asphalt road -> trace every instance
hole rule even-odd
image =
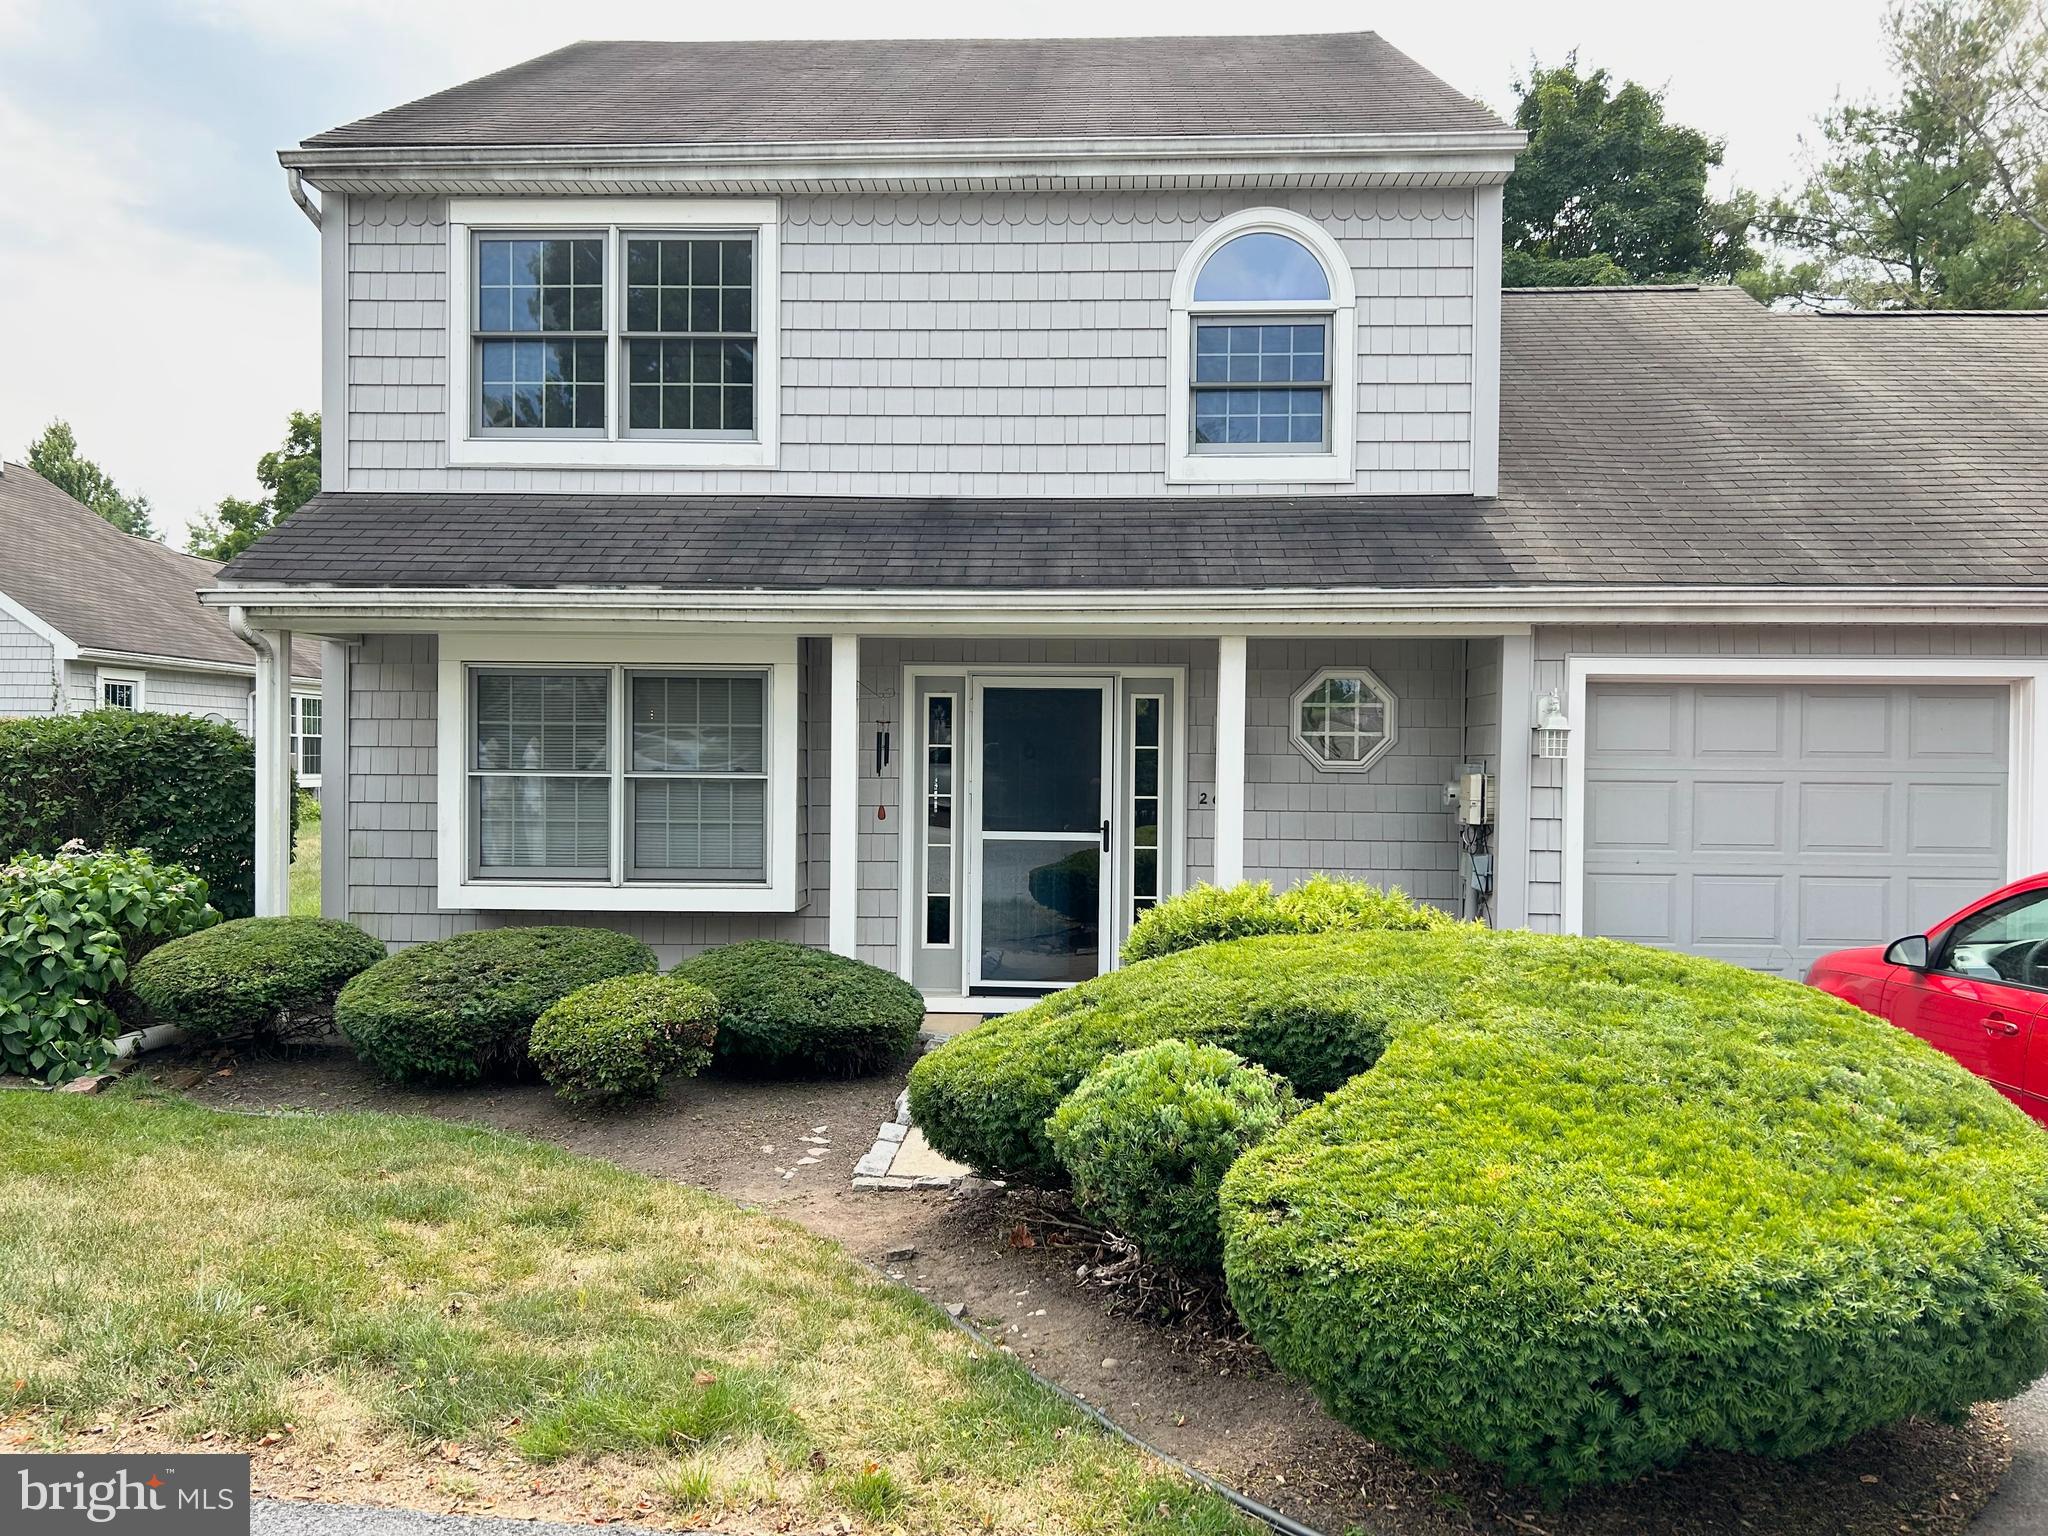
[[[252,1536],[589,1536],[593,1526],[432,1514],[413,1511],[257,1500],[252,1509]],[[2014,1441],[2013,1466],[1990,1503],[1969,1529],[1971,1536],[2039,1536],[2048,1531],[2048,1377],[2004,1410]],[[602,1527],[611,1536],[633,1536],[643,1528],[619,1525]]]

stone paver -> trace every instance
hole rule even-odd
[[[946,1188],[970,1174],[969,1168],[939,1156],[910,1121],[907,1089],[898,1099],[895,1117],[879,1127],[876,1140],[855,1166],[852,1186],[857,1189]]]

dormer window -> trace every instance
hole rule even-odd
[[[1184,256],[1175,281],[1170,352],[1176,385],[1169,478],[1182,481],[1323,482],[1351,480],[1356,432],[1351,384],[1355,371],[1356,329],[1350,268],[1334,242],[1313,223],[1286,210],[1264,209],[1237,214],[1209,230]]]

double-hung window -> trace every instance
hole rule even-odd
[[[290,744],[292,767],[303,786],[315,787],[319,786],[322,770],[322,700],[318,695],[294,694],[292,699],[291,739]]]
[[[451,370],[462,407],[448,447],[452,464],[739,468],[773,466],[776,446],[776,210],[765,201],[454,199],[452,274],[464,298],[455,309]]]
[[[442,695],[449,727],[441,758],[442,826],[462,829],[441,851],[440,885],[446,905],[485,908],[563,905],[599,910],[793,910],[797,902],[798,768],[795,644],[712,647],[709,657],[679,665],[669,647],[630,642],[617,646],[444,636]]]

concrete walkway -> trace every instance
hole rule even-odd
[[[2003,1408],[2013,1439],[2013,1465],[1982,1514],[1969,1526],[1970,1536],[2039,1536],[2048,1530],[2048,1377]]]
[[[594,1528],[620,1536],[639,1536],[646,1528],[617,1524],[602,1526],[439,1514],[411,1510],[254,1499],[251,1504],[251,1536],[589,1536]],[[671,1531],[658,1536],[675,1536]]]

